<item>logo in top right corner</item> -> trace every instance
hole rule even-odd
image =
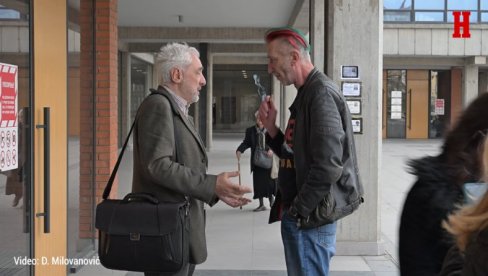
[[[471,36],[469,28],[470,26],[470,18],[471,12],[469,11],[453,11],[452,14],[453,14],[454,22],[454,31],[452,35],[453,38],[470,38]]]

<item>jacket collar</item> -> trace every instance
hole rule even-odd
[[[170,93],[166,88],[162,86],[158,86],[158,88],[156,89],[150,89],[151,93],[156,94],[160,94],[166,97],[168,100],[173,111],[174,115],[180,117],[180,119],[184,124],[186,127],[192,134],[197,141],[203,153],[206,154],[206,150],[202,140],[200,136],[195,129],[193,123],[188,120],[192,117],[188,115],[188,118],[183,114],[181,110],[178,106],[173,97]]]
[[[307,89],[315,75],[319,73],[319,71],[318,69],[314,67],[307,77],[303,85],[298,89],[298,93],[300,93],[302,91]]]
[[[319,70],[318,69],[314,67],[307,77],[304,83],[298,90],[295,99],[292,104],[289,108],[290,112],[295,109],[297,108],[297,106],[303,97],[303,91],[306,91],[310,85],[312,81],[319,72]]]

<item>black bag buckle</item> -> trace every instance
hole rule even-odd
[[[139,241],[140,239],[140,234],[138,233],[130,233],[129,236],[131,241]]]

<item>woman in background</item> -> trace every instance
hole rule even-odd
[[[262,145],[264,146],[269,158],[273,158],[273,153],[269,147],[265,144],[265,137],[266,131],[259,117],[259,113],[255,112],[256,124],[246,129],[245,137],[242,143],[237,147],[236,153],[237,159],[240,160],[242,154],[246,149],[251,148],[250,168],[253,175],[253,187],[254,195],[253,199],[259,199],[259,206],[253,211],[263,211],[267,209],[264,205],[263,198],[268,198],[271,206],[273,205],[276,186],[275,180],[271,178],[271,172],[272,168],[262,168],[253,163],[255,152],[260,140]]]

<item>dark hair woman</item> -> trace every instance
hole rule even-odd
[[[442,152],[437,156],[431,156],[409,161],[410,172],[418,178],[408,193],[404,205],[401,217],[399,236],[399,247],[400,269],[401,275],[411,276],[432,275],[438,275],[441,269],[444,257],[454,241],[442,227],[442,221],[462,204],[464,199],[462,187],[464,183],[480,181],[483,173],[481,149],[483,145],[484,134],[488,128],[488,93],[483,93],[470,104],[462,114],[452,129],[448,132],[442,147]]]

